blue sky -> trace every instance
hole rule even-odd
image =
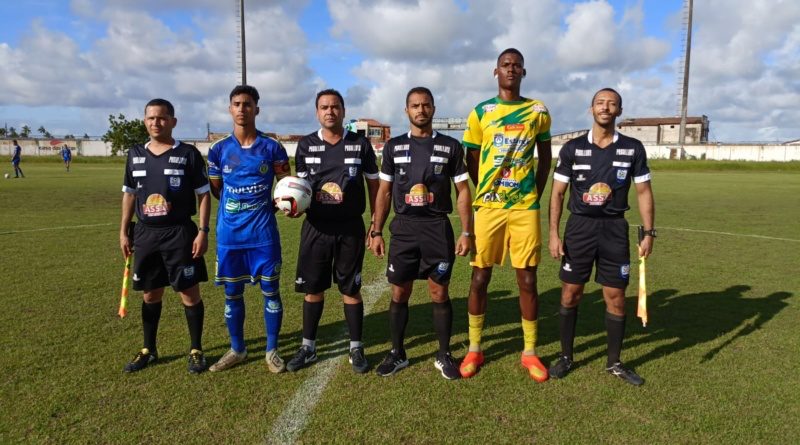
[[[589,1],[529,0],[344,0],[264,1],[246,0],[248,81],[262,92],[260,128],[281,133],[307,133],[317,127],[312,109],[315,92],[331,86],[345,93],[348,118],[371,117],[393,125],[396,134],[408,125],[402,111],[405,91],[420,84],[434,90],[439,117],[464,117],[474,104],[497,93],[491,74],[495,55],[508,45],[521,48],[530,74],[523,84],[523,94],[544,100],[553,116],[554,133],[589,127],[586,105],[594,90],[608,85],[621,90],[625,103],[624,117],[668,116],[677,113],[677,70],[681,49],[681,0],[593,0]],[[203,137],[207,124],[215,131],[228,131],[227,94],[239,78],[236,66],[236,0],[32,0],[0,3],[0,125],[46,127],[52,134],[104,134],[109,113],[139,117],[143,103],[158,95],[174,101],[178,111],[180,137]],[[781,140],[800,138],[800,61],[800,3],[780,0],[711,0],[696,2],[689,113],[709,115],[712,139],[723,141]]]

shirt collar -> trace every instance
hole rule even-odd
[[[587,135],[587,136],[589,143],[593,143],[593,129],[590,129]],[[612,143],[616,143],[619,137],[619,133],[615,130],[612,140]]]

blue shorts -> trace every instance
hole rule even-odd
[[[216,263],[215,284],[220,285],[227,283],[248,283],[252,284],[261,283],[263,288],[266,284],[270,287],[277,287],[279,283],[280,272],[282,261],[281,253],[279,244],[249,248],[227,248],[218,246]]]

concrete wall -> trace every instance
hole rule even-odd
[[[800,161],[800,145],[772,144],[708,144],[686,145],[683,151],[673,145],[663,145],[645,144],[649,159],[693,159],[764,161]],[[50,140],[28,140],[18,139],[23,151],[22,156],[51,156],[55,157],[60,155],[60,147],[65,143],[72,148],[74,156],[110,156],[111,150],[110,145],[98,140],[63,140],[60,144],[51,145]],[[0,157],[10,160],[13,150],[11,139],[0,139]],[[196,145],[203,155],[207,155],[211,143],[206,141],[186,141]],[[296,152],[297,142],[284,142],[284,146],[290,156],[294,156]],[[562,146],[554,144],[552,148],[554,157],[556,157]]]

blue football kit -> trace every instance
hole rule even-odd
[[[225,315],[233,349],[240,354],[245,350],[243,328],[245,315],[243,294],[245,283],[260,283],[264,300],[264,316],[267,333],[267,351],[275,349],[283,312],[279,291],[279,279],[281,263],[281,245],[272,200],[272,191],[277,169],[281,172],[288,168],[288,156],[283,146],[276,140],[259,131],[254,144],[245,147],[231,134],[213,144],[208,153],[208,171],[210,180],[221,180],[222,184],[216,225],[217,257],[215,283],[225,287],[226,302]]]

